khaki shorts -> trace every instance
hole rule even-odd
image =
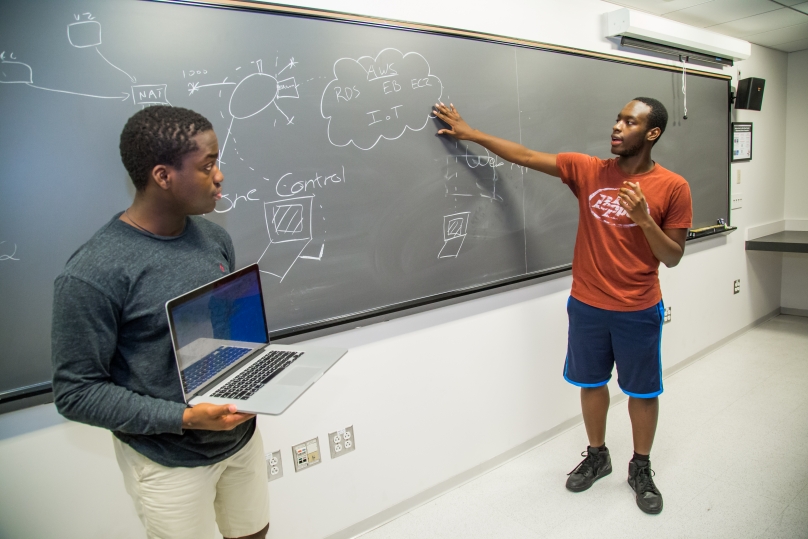
[[[115,451],[127,491],[135,502],[136,511],[145,528],[149,539],[204,539],[214,537],[214,520],[223,536],[229,538],[241,537],[256,533],[267,525],[269,518],[266,466],[261,435],[257,427],[251,439],[237,454],[210,466],[194,467],[165,467],[147,458],[113,436]]]

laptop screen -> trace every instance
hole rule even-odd
[[[269,342],[257,266],[252,265],[168,302],[167,311],[171,332],[184,392],[189,395],[254,350]]]

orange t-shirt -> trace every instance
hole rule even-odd
[[[603,160],[599,158],[577,153],[559,153],[557,157],[557,166],[562,180],[572,191],[579,201],[579,221],[572,268],[573,280],[571,295],[580,301],[597,308],[619,311],[632,311],[646,309],[658,303],[662,297],[658,277],[659,260],[655,257],[642,230],[631,220],[627,213],[619,204],[618,193],[626,180],[639,184],[645,196],[653,220],[663,229],[688,228],[692,225],[692,210],[690,189],[684,178],[656,164],[650,172],[629,176],[620,170],[616,159]]]

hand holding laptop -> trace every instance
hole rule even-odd
[[[258,265],[252,264],[166,302],[166,312],[180,380],[186,403],[194,407],[185,411],[192,426],[184,427],[212,430],[227,430],[247,420],[255,413],[279,415],[287,408],[346,353],[348,349],[310,346],[270,344]]]
[[[235,404],[217,405],[206,403],[200,403],[192,407],[187,408],[183,414],[183,429],[190,429],[211,430],[215,431],[231,430],[240,424],[254,417],[254,414],[239,413]]]

